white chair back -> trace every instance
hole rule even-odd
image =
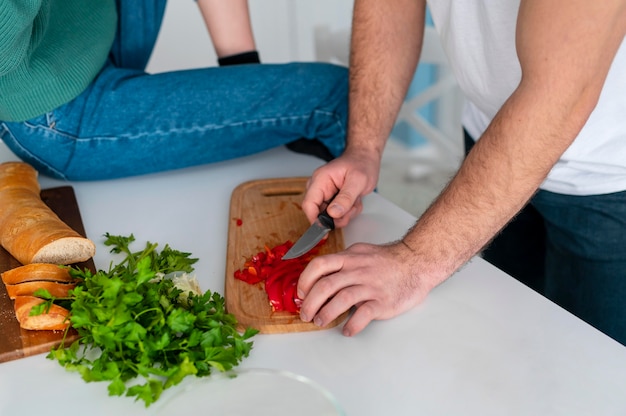
[[[457,170],[464,156],[463,136],[461,122],[461,114],[464,101],[455,79],[449,68],[448,61],[438,36],[434,28],[427,25],[425,32],[420,60],[420,64],[434,65],[435,81],[425,89],[406,100],[401,109],[396,122],[405,121],[427,141],[428,149],[411,149],[394,146],[397,150],[388,152],[386,160],[399,161],[408,159],[406,179],[419,178],[435,169],[453,172]],[[349,29],[331,31],[327,26],[319,26],[314,29],[315,49],[317,60],[345,65],[349,65],[350,33]],[[434,102],[434,116],[432,120],[428,120],[419,113],[419,108]]]

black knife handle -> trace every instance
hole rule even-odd
[[[326,203],[323,211],[318,215],[318,219],[323,226],[330,229],[330,230],[334,230],[335,227],[334,220],[327,212],[327,208],[337,195],[340,191],[337,191],[330,200]]]
[[[323,212],[319,214],[318,219],[323,226],[330,229],[330,230],[334,230],[335,226],[333,218],[327,213],[326,209],[325,208]]]

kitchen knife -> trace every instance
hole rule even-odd
[[[329,216],[325,208],[318,216],[316,220],[288,251],[282,258],[282,260],[287,260],[299,257],[306,253],[314,247],[332,230],[335,228],[334,222],[333,218]]]

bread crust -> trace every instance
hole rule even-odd
[[[37,173],[35,169],[27,163],[19,162],[5,162],[0,165],[0,191],[6,188],[21,188],[28,189],[37,195],[40,191],[40,187],[38,182]]]
[[[73,282],[75,279],[71,276],[67,267],[63,267],[56,264],[42,263],[34,263],[26,265],[20,266],[6,271],[0,274],[1,279],[5,285],[12,285],[26,282],[39,281],[62,282],[66,283]]]
[[[56,264],[38,263],[34,263],[8,270],[0,274],[1,279],[5,285],[9,297],[14,300],[16,296],[33,295],[36,290],[41,289],[45,289],[53,296],[57,298],[63,298],[68,297],[70,289],[75,288],[79,279],[75,279],[71,276],[67,267],[63,267]]]
[[[24,265],[32,263],[46,263],[71,264],[86,261],[95,255],[95,246],[92,241],[80,235],[61,220],[40,198],[40,189],[37,177],[37,171],[28,164],[21,162],[7,162],[0,165],[0,244],[17,260]]]
[[[76,283],[66,283],[46,281],[32,281],[21,283],[4,285],[11,300],[19,296],[27,296],[25,295],[33,296],[36,291],[41,289],[47,291],[52,296],[56,298],[68,298],[70,290],[76,288]]]
[[[56,304],[52,304],[48,312],[43,314],[30,316],[30,312],[33,307],[44,302],[44,300],[40,298],[32,296],[17,296],[14,301],[14,305],[16,316],[21,328],[29,330],[65,330],[70,324],[68,310]]]

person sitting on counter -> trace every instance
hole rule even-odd
[[[67,180],[100,180],[145,174],[232,159],[287,144],[294,151],[311,153],[328,160],[340,154],[345,146],[348,78],[347,68],[331,64],[307,63],[253,65],[260,62],[253,35],[247,2],[243,0],[197,0],[218,57],[219,67],[149,74],[145,70],[158,35],[167,0],[1,0],[0,5],[0,138],[18,157],[46,175]]]
[[[432,205],[400,240],[384,245],[356,244],[341,253],[315,258],[301,274],[298,291],[303,300],[300,318],[324,326],[351,307],[357,308],[342,330],[347,337],[361,332],[371,321],[392,318],[414,307],[472,257],[482,251],[484,258],[618,341],[626,345],[626,30],[626,1],[506,0],[493,4],[481,1],[413,0],[355,0],[351,49],[348,139],[344,154],[314,171],[302,206],[311,223],[319,213],[321,205],[339,191],[327,210],[338,226],[344,226],[362,210],[361,197],[373,191],[378,179],[382,151],[417,65],[423,34],[427,3],[453,70],[468,101],[462,121],[472,147],[459,170]]]

